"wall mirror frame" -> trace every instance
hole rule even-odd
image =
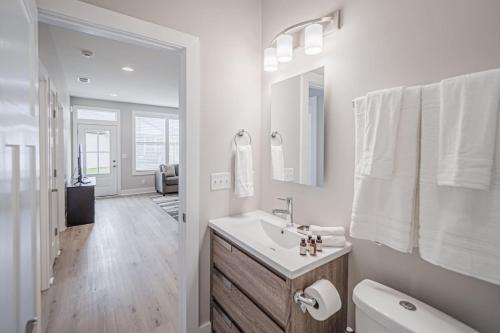
[[[273,180],[288,182],[311,186],[322,186],[324,175],[325,93],[324,66],[274,83],[271,88],[271,131],[270,135],[271,155],[271,172]]]

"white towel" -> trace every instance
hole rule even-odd
[[[398,133],[396,142],[393,175],[390,179],[382,179],[362,174],[359,164],[363,162],[361,157],[365,140],[364,122],[365,120],[363,108],[366,104],[362,98],[355,100],[356,141],[355,145],[356,153],[355,184],[350,233],[352,237],[375,241],[386,245],[401,252],[411,252],[413,247],[416,190],[418,163],[420,112],[420,87],[411,87],[404,90]]]
[[[340,226],[332,227],[325,227],[314,225],[310,225],[309,229],[314,235],[327,236],[335,235],[340,236],[344,236],[345,234],[345,228]]]
[[[404,87],[399,87],[367,93],[368,94],[366,98],[365,129],[363,149],[363,156],[362,173],[369,176],[387,179],[391,178],[393,174],[395,150],[400,119]]]
[[[251,145],[236,145],[235,166],[235,193],[239,198],[246,197],[250,197],[254,195],[253,165],[252,153],[252,149]]]
[[[421,168],[420,172],[419,249],[421,257],[425,260],[453,271],[474,277],[500,285],[500,135],[496,139],[496,153],[492,176],[490,191],[481,191],[460,187],[437,186],[436,181],[438,166],[439,111],[440,103],[439,83],[424,87],[422,103]],[[500,118],[495,125],[500,129]]]
[[[324,247],[344,247],[346,242],[346,240],[345,236],[342,236],[336,235],[334,236],[322,236],[322,243]]]
[[[285,181],[285,175],[284,158],[283,149],[282,145],[271,145],[271,155],[272,171],[272,175],[274,180]]]
[[[500,89],[500,69],[497,69],[478,73],[470,74],[447,79],[441,82],[439,122],[439,145],[437,181],[439,185],[463,187],[475,189],[486,190],[490,188],[492,166],[494,160],[495,144],[497,128],[497,119],[499,111]]]

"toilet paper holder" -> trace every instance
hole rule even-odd
[[[305,294],[303,290],[299,290],[297,291],[296,291],[293,297],[293,299],[296,304],[300,304],[303,311],[305,312],[305,305],[310,306],[316,308],[318,307],[318,303],[315,298],[309,297]]]

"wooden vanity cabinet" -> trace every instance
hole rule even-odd
[[[211,230],[211,312],[212,330],[217,333],[236,332],[291,332],[295,333],[314,332],[343,333],[347,324],[347,280],[348,256],[344,255],[296,278],[290,279],[275,271],[222,236]],[[342,309],[325,321],[316,321],[307,313],[302,312],[299,305],[293,302],[293,294],[298,290],[303,290],[316,281],[323,278],[330,280],[338,290],[342,301]]]

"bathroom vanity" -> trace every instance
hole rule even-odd
[[[257,211],[241,215],[211,220],[209,224],[211,235],[211,316],[213,331],[220,333],[235,332],[343,332],[346,326],[347,314],[347,273],[348,265],[347,254],[352,247],[348,242],[344,248],[326,248],[315,256],[299,256],[299,241],[302,236],[293,228],[286,228],[284,220],[262,211]],[[333,283],[339,294],[342,302],[342,308],[326,320],[318,321],[312,318],[310,314],[302,311],[300,305],[295,303],[293,297],[296,291],[303,290],[319,279],[326,279]]]

